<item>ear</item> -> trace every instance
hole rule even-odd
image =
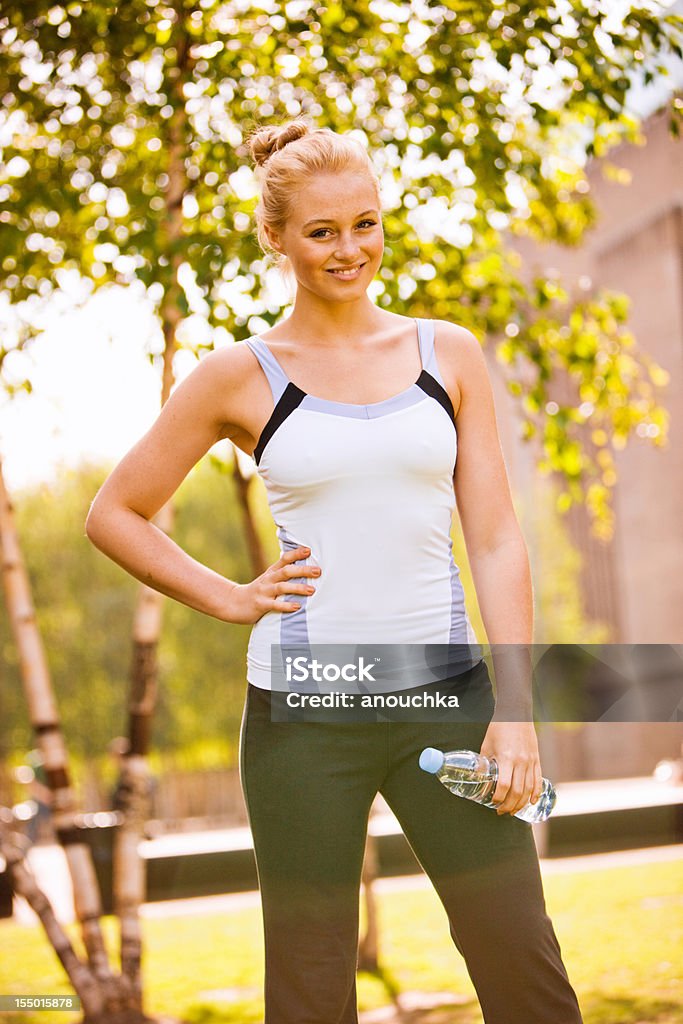
[[[270,228],[268,225],[264,225],[264,232],[270,246],[278,252],[284,255],[284,252],[281,245],[281,241],[279,233]]]

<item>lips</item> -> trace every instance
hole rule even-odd
[[[365,263],[350,267],[331,268],[326,271],[339,277],[352,277],[356,275],[365,264]]]

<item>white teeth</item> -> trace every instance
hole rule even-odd
[[[340,276],[353,276],[360,270],[360,265],[351,269],[345,270],[333,270],[329,271]]]

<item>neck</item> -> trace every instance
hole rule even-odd
[[[382,314],[365,293],[356,300],[343,302],[334,302],[314,294],[299,285],[291,315],[287,318],[288,332],[292,332],[303,345],[313,340],[316,345],[325,346],[333,346],[342,342],[360,340],[369,333],[380,329],[383,319]]]

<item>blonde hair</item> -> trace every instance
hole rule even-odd
[[[350,170],[368,175],[374,186],[380,207],[380,186],[378,177],[366,150],[359,141],[347,135],[339,134],[326,127],[315,127],[306,117],[299,117],[281,125],[256,126],[249,134],[246,141],[254,163],[260,193],[255,212],[258,244],[290,285],[294,285],[294,276],[290,261],[285,255],[273,249],[265,233],[265,226],[279,232],[284,228],[290,213],[292,197],[304,182],[319,173],[333,173]]]

